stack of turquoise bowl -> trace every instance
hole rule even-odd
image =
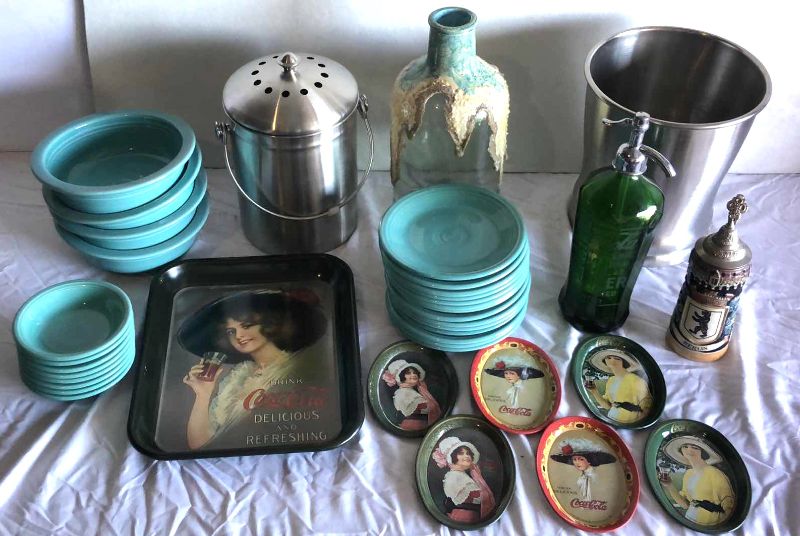
[[[380,224],[379,241],[387,287],[386,304],[391,320],[404,335],[422,345],[450,352],[474,351],[502,340],[521,324],[526,314],[531,283],[529,264],[530,250],[522,218],[514,207],[502,197],[486,189],[465,185],[440,185],[419,190],[400,199],[386,212]]]
[[[38,145],[32,156],[32,171],[43,185],[43,194],[59,234],[68,244],[80,252],[93,264],[112,272],[131,273],[150,270],[180,257],[191,247],[208,216],[207,181],[194,133],[187,123],[178,117],[154,111],[125,111],[91,115],[72,122],[53,132]]]
[[[13,331],[16,344],[21,378],[32,391],[48,398],[63,401],[79,400],[100,394],[117,384],[130,369],[135,357],[135,332],[132,307],[128,296],[118,287],[102,281],[79,280],[57,284],[42,291],[25,302],[15,317]]]

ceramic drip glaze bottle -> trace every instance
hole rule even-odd
[[[666,339],[669,347],[684,358],[697,361],[714,361],[722,357],[727,350],[741,293],[750,274],[752,254],[750,248],[739,239],[736,224],[742,214],[747,211],[748,206],[743,195],[739,194],[727,203],[728,221],[717,232],[698,239],[690,256],[686,276],[671,319]]]
[[[505,157],[509,103],[508,85],[499,70],[476,55],[475,26],[478,18],[471,11],[461,8],[449,7],[436,10],[429,17],[430,32],[427,54],[412,61],[398,74],[391,96],[391,175],[395,199],[420,188],[443,183],[465,183],[485,187],[495,192],[499,191]]]
[[[620,146],[611,167],[602,168],[591,174],[579,192],[572,244],[568,279],[559,296],[559,303],[563,316],[578,330],[594,332],[608,332],[621,326],[627,318],[632,291],[653,238],[653,233],[663,213],[664,193],[644,175],[649,157],[661,165],[669,176],[675,176],[675,171],[665,157],[655,150],[641,143],[649,124],[649,114],[638,111],[633,119],[629,118],[618,121],[602,120],[605,126],[618,124],[633,125],[629,142]]]

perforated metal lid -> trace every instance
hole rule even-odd
[[[359,94],[356,80],[344,66],[328,58],[311,53],[285,53],[273,54],[252,60],[233,73],[228,80],[223,91],[223,104],[225,111],[233,121],[252,130],[272,135],[298,136],[316,133],[338,124],[349,116],[357,106]]]

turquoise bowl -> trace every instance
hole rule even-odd
[[[43,196],[53,217],[74,223],[102,229],[126,229],[144,226],[159,220],[173,213],[187,201],[193,192],[195,180],[201,170],[202,158],[199,146],[196,146],[195,150],[177,181],[166,192],[149,202],[134,208],[119,212],[104,214],[94,214],[75,210],[64,204],[53,190],[46,186],[42,187]]]
[[[85,212],[103,214],[127,210],[152,201],[173,186],[181,174],[196,145],[195,135],[187,123],[178,117],[154,111],[122,111],[90,115],[67,124],[48,135],[35,149],[32,155],[31,169],[37,178],[60,195],[63,202],[71,208]]]
[[[54,285],[38,293],[26,301],[18,311],[13,323],[13,334],[17,344],[27,353],[35,356],[42,363],[78,363],[96,358],[98,354],[112,348],[133,324],[133,309],[129,298],[123,291],[114,285],[103,281],[77,280]]]
[[[57,226],[56,230],[65,242],[83,254],[92,264],[109,271],[121,273],[137,273],[153,269],[176,259],[188,251],[208,218],[209,210],[207,195],[198,207],[192,220],[187,227],[173,237],[159,244],[145,248],[132,250],[113,250],[96,246]]]
[[[494,274],[512,264],[527,244],[527,237],[521,216],[507,200],[483,188],[465,185],[447,184],[422,189],[407,195],[396,202],[386,211],[380,223],[379,236],[381,250],[400,266],[411,272],[426,278],[448,281],[460,281],[478,279]]]
[[[206,194],[207,182],[205,170],[200,170],[191,195],[184,205],[171,214],[157,221],[147,225],[135,228],[115,230],[102,229],[70,222],[54,216],[54,220],[58,226],[78,236],[87,242],[102,248],[106,248],[114,250],[129,250],[145,248],[161,243],[175,236],[187,226],[193,218],[196,210]]]
[[[68,363],[56,363],[41,361],[34,355],[28,353],[18,345],[17,349],[20,371],[32,377],[54,382],[62,381],[67,382],[79,381],[87,378],[97,376],[110,370],[120,359],[126,348],[135,342],[135,335],[132,327],[120,339],[118,343],[110,348],[107,352],[102,352],[94,358],[84,362]]]
[[[135,349],[132,349],[127,355],[122,365],[116,374],[102,383],[93,388],[81,389],[56,389],[52,390],[41,387],[34,383],[30,383],[23,377],[23,382],[34,392],[40,395],[54,400],[63,401],[72,401],[84,399],[101,394],[114,386],[122,380],[130,369],[135,359]]]

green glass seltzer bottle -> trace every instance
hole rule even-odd
[[[656,150],[641,143],[651,118],[646,112],[636,112],[635,117],[614,121],[603,119],[603,125],[633,125],[629,142],[621,145],[610,167],[601,168],[591,174],[579,192],[572,244],[568,279],[560,293],[559,302],[562,313],[572,326],[582,331],[607,332],[623,326],[629,312],[629,302],[633,288],[653,238],[654,231],[663,214],[664,195],[661,189],[644,175],[647,168],[647,159],[651,158],[663,167],[668,176],[675,177],[675,170],[666,158]]]

